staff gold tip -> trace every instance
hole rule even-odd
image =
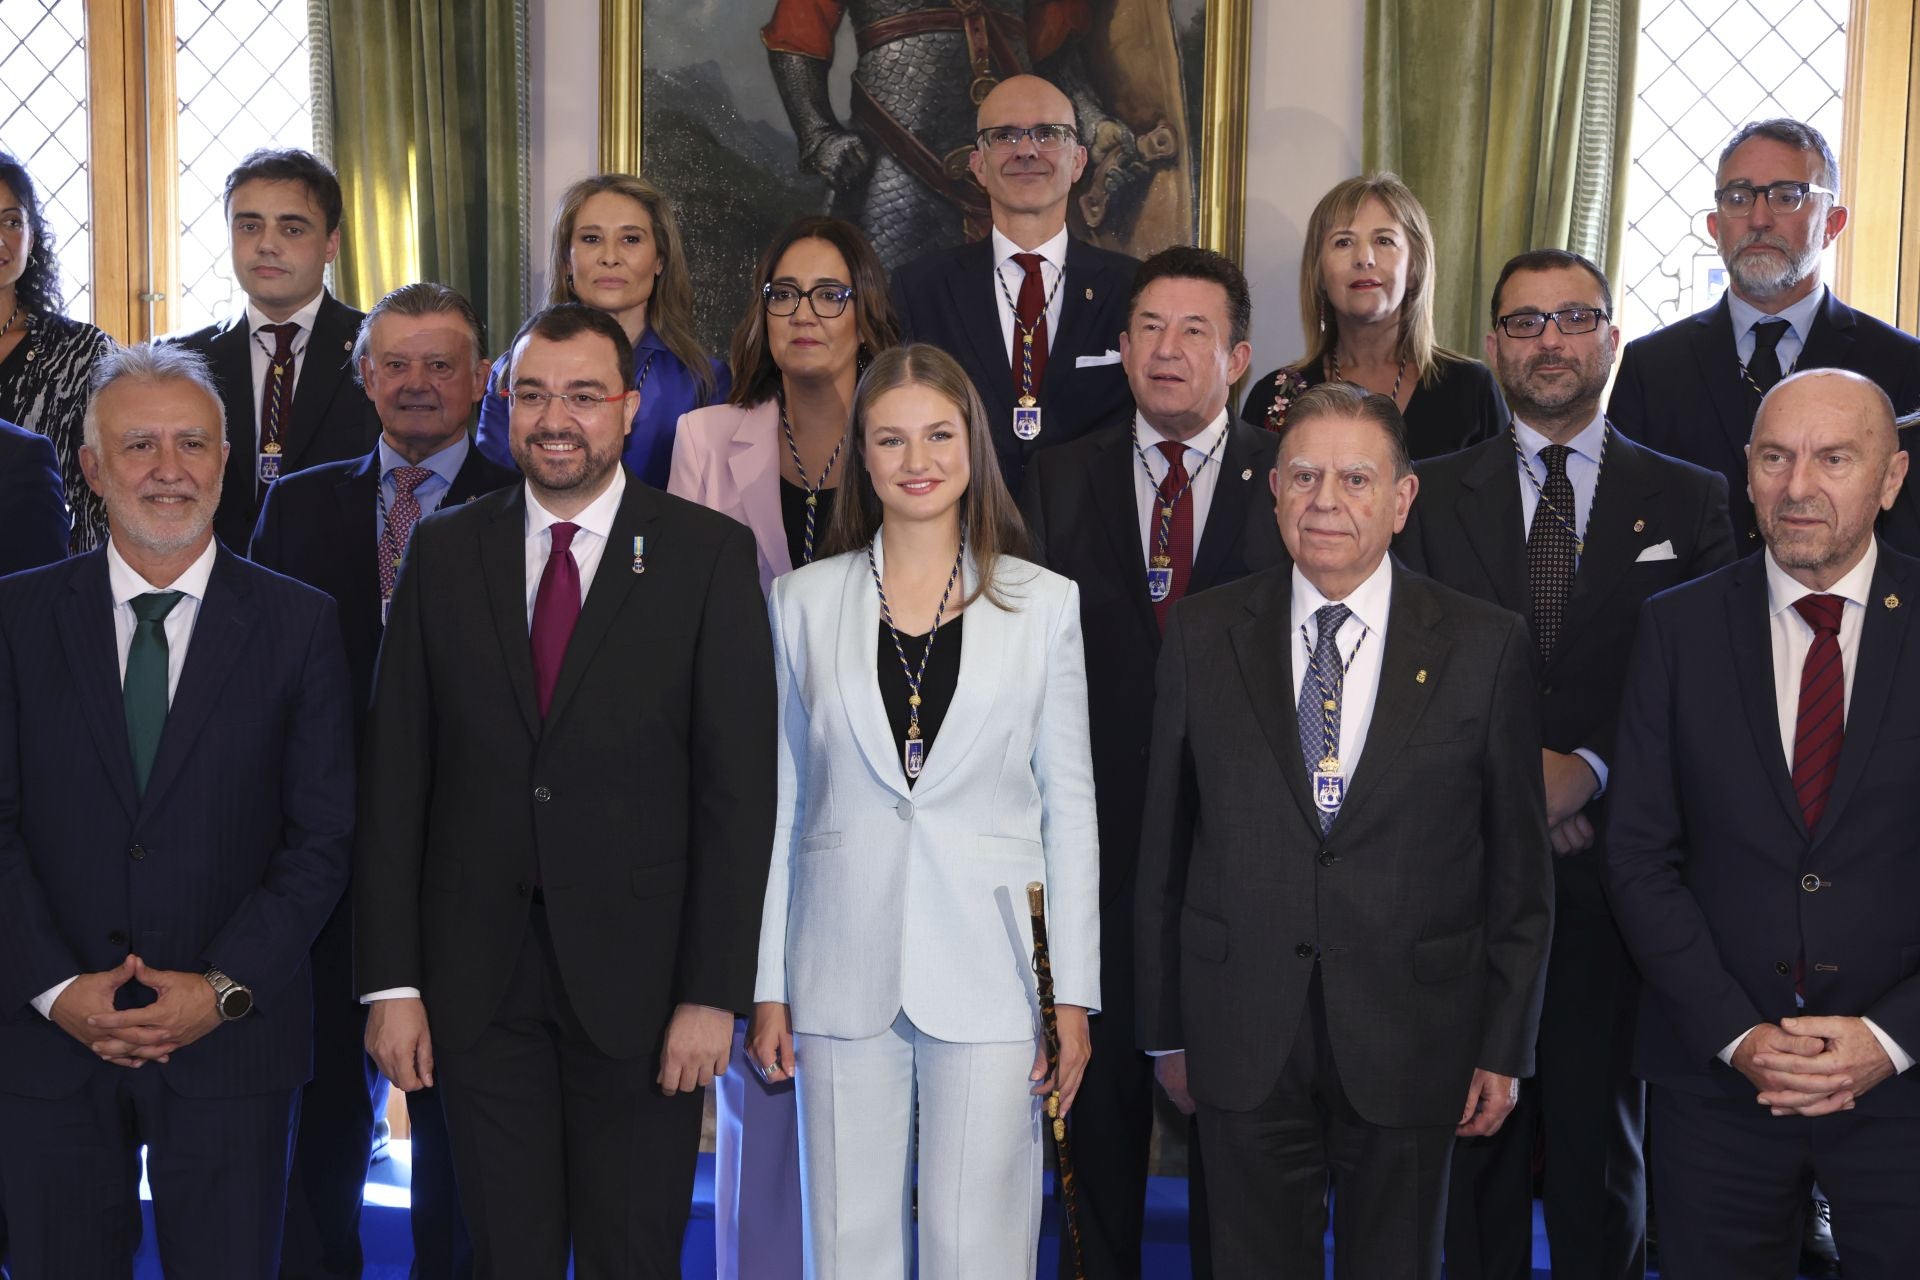
[[[1037,881],[1028,883],[1027,891],[1030,913],[1036,915],[1042,914],[1044,907],[1044,886],[1042,882]]]

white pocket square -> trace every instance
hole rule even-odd
[[[1115,350],[1107,350],[1103,356],[1082,355],[1076,358],[1076,368],[1085,368],[1120,364],[1122,360],[1121,354]]]
[[[1636,558],[1636,563],[1645,562],[1674,560],[1678,558],[1670,539],[1650,546],[1643,549]]]

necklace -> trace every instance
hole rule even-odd
[[[1021,347],[1021,394],[1017,403],[1020,408],[1033,409],[1038,403],[1034,394],[1033,349],[1038,327],[1045,319],[1064,279],[1064,270],[1058,274],[1046,295],[1038,318],[1031,327],[1020,323],[1018,308],[1002,273],[996,268],[995,277],[1003,297],[1013,317],[1013,322]]]
[[[909,689],[909,726],[903,746],[903,762],[908,779],[917,779],[924,766],[926,746],[920,735],[919,715],[922,683],[945,609],[965,559],[965,531],[963,526],[957,556],[936,612],[917,670],[907,660],[898,630],[892,619],[874,552],[874,544],[870,541],[866,552],[879,599],[882,618],[890,631]]]
[[[1535,492],[1537,502],[1559,522],[1574,542],[1575,556],[1584,555],[1584,535],[1576,525],[1573,513],[1562,512],[1548,497],[1519,440],[1517,432],[1517,420],[1510,419],[1510,434],[1518,460]],[[1610,424],[1604,424],[1595,477],[1595,494],[1597,499],[1600,478],[1603,473],[1607,446],[1610,439]]]
[[[21,308],[16,296],[15,304],[4,326],[0,326],[0,340],[4,340],[11,332],[16,321],[19,317]]]
[[[1327,354],[1329,381],[1338,383],[1346,380],[1342,376],[1341,368],[1336,351],[1330,348]],[[1407,362],[1403,356],[1399,363],[1391,396],[1397,405]]]
[[[813,561],[818,496],[832,473],[845,443],[844,435],[836,444],[817,481],[810,478],[801,458],[782,395],[779,399],[780,421],[785,440],[796,471],[806,492],[805,505],[805,524],[803,542],[803,564],[809,564]]]
[[[1154,480],[1152,470],[1140,443],[1137,426],[1132,437],[1135,451],[1154,496],[1156,534],[1147,575],[1148,595],[1154,605],[1163,602],[1170,595],[1173,582],[1172,560],[1169,549],[1173,517],[1180,501],[1186,497],[1201,473],[1214,458],[1225,438],[1225,431],[1221,433],[1179,490],[1169,498],[1162,493],[1160,483]]]

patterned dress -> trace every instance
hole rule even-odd
[[[29,325],[26,336],[0,365],[0,418],[49,437],[58,453],[67,501],[74,514],[70,552],[78,554],[105,543],[107,526],[104,506],[87,485],[78,460],[91,375],[99,359],[114,348],[113,340],[98,328],[53,314],[23,315]]]

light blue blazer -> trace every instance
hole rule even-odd
[[[1099,1005],[1099,860],[1078,593],[1072,581],[1015,557],[1000,558],[995,581],[1014,610],[1001,610],[983,595],[966,607],[957,689],[914,788],[908,788],[875,669],[880,606],[865,550],[820,561],[779,578],[769,600],[780,698],[779,807],[761,934],[756,1000],[788,1003],[796,1032],[853,1039],[882,1034],[903,1010],[921,1032],[952,1042],[1029,1040],[1039,1027],[1026,885],[1043,881],[1056,1001],[1096,1009]],[[970,592],[978,576],[969,564],[964,583]]]

